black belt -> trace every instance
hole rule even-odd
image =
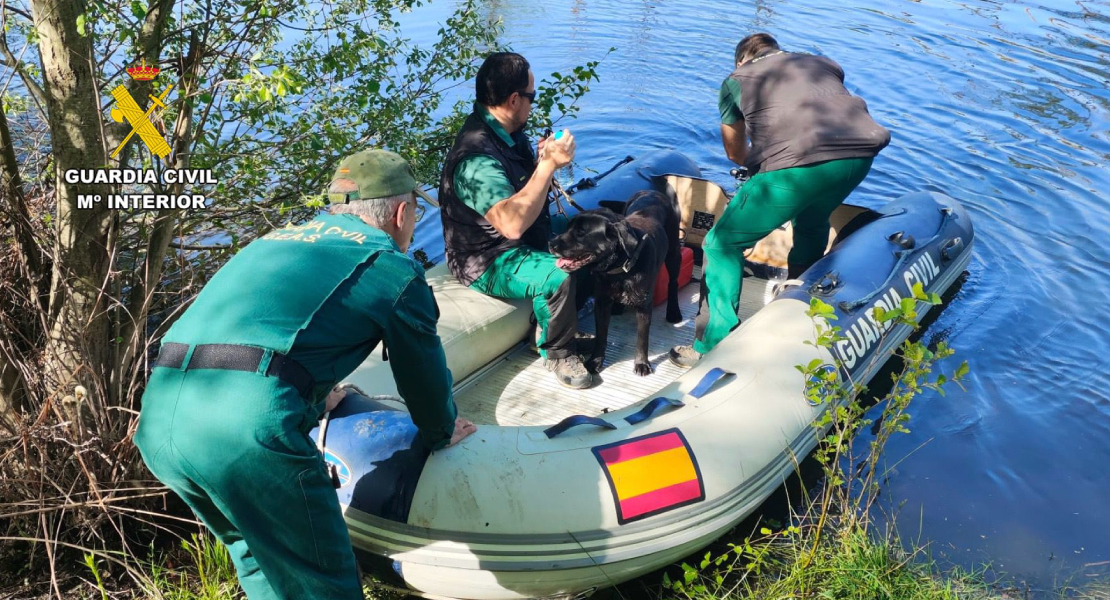
[[[265,349],[258,347],[230,344],[202,344],[195,347],[186,369],[217,369],[256,372],[265,353]],[[304,399],[311,401],[314,379],[308,371],[296,361],[281,353],[273,352],[265,376],[275,376],[294,387]],[[158,357],[153,365],[157,366],[180,369],[190,347],[188,344],[166,342],[161,345]]]

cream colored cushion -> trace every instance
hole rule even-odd
[[[464,286],[450,273],[445,264],[440,264],[429,270],[426,277],[433,290],[440,312],[437,330],[444,348],[448,366],[456,383],[461,381],[524,339],[529,328],[530,300],[505,300],[484,295]],[[345,380],[358,386],[370,395],[398,395],[390,366],[381,360],[381,351],[377,350]]]

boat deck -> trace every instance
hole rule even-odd
[[[534,351],[523,343],[456,387],[455,399],[461,415],[477,423],[509,426],[548,425],[574,414],[595,415],[629,406],[653,394],[679,377],[686,370],[673,365],[665,356],[673,345],[692,343],[694,333],[694,319],[699,299],[700,268],[696,267],[693,281],[678,291],[684,320],[674,325],[665,321],[665,304],[654,308],[649,344],[649,357],[655,372],[647,377],[638,376],[632,371],[636,333],[635,312],[630,310],[612,317],[605,365],[600,372],[601,382],[588,390],[573,390],[559,384]],[[771,299],[770,281],[748,276],[743,285],[740,312],[741,319],[748,319]],[[595,324],[592,312],[587,308],[579,314],[579,331],[592,334]]]

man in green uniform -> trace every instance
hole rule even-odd
[[[722,84],[719,99],[722,140],[729,159],[748,168],[753,175],[730,202],[703,242],[705,265],[694,345],[673,347],[669,354],[670,361],[688,368],[739,325],[738,313],[745,250],[788,221],[793,221],[793,246],[788,257],[789,277],[797,277],[822,256],[828,241],[829,217],[869,172],[874,156],[889,143],[891,133],[871,119],[864,101],[845,90],[843,70],[834,61],[821,56],[784,52],[770,34],[759,33],[743,38],[735,50],[735,69]],[[750,150],[744,136],[751,139]]]
[[[548,250],[551,233],[548,193],[554,171],[572,162],[576,144],[569,133],[557,140],[541,140],[538,164],[523,130],[535,97],[534,78],[527,61],[519,54],[499,52],[489,56],[477,72],[475,108],[459,132],[442,171],[439,194],[448,268],[464,285],[490,296],[531,299],[539,330],[537,349],[559,382],[571,388],[587,388],[594,382],[574,348],[577,330],[576,277],[561,270]]]
[[[437,310],[421,267],[405,255],[417,217],[416,183],[409,165],[397,154],[371,149],[343,160],[329,190],[332,211],[306,223],[276,230],[249,244],[224,265],[166,334],[144,395],[135,442],[152,473],[181,497],[229,549],[242,586],[250,600],[362,599],[354,556],[333,485],[319,453],[308,434],[323,413],[342,398],[332,387],[355,369],[381,341],[387,345],[399,393],[404,397],[423,441],[431,450],[454,444],[476,429],[457,415],[452,396],[452,380],[436,330]]]

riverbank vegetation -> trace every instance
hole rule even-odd
[[[11,0],[0,3],[0,360],[0,597],[123,597],[150,592],[191,561],[178,544],[200,530],[191,513],[149,474],[132,442],[143,389],[162,335],[217,269],[244,245],[278,225],[306,218],[319,209],[326,184],[341,157],[368,147],[385,147],[408,158],[421,182],[433,184],[459,123],[470,110],[471,91],[457,88],[472,81],[482,58],[500,47],[501,22],[483,1],[458,1],[429,42],[416,43],[401,31],[406,14],[423,4],[416,0],[340,0],[324,3],[283,0]],[[533,133],[576,111],[578,100],[597,77],[595,61],[556,73],[536,73],[539,92],[530,126]],[[127,194],[180,195],[184,191],[209,199],[204,210],[115,210],[100,201],[81,207],[78,198]],[[116,91],[144,107],[169,153],[150,148],[118,113]],[[137,183],[65,176],[66,172],[140,168],[158,174]],[[164,175],[173,170],[208,170],[217,180],[188,186]]]

